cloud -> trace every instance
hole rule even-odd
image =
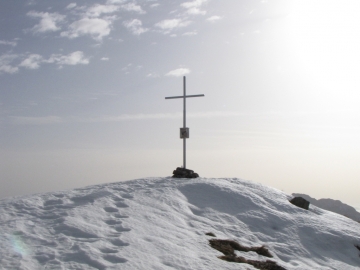
[[[32,117],[16,116],[12,116],[11,118],[13,123],[15,124],[22,125],[39,125],[50,124],[61,123],[65,121],[61,118],[56,116],[38,117]]]
[[[183,113],[181,111],[176,113],[153,113],[145,114],[147,113],[133,114],[124,114],[117,116],[109,116],[90,118],[76,118],[66,119],[56,116],[35,117],[19,116],[14,116],[10,117],[13,124],[22,125],[45,125],[63,123],[69,122],[86,123],[116,122],[126,121],[149,120],[174,119],[179,119],[183,117]],[[188,113],[187,118],[202,118],[225,117],[231,117],[242,116],[245,114],[240,112],[213,111],[204,112]]]
[[[94,5],[87,10],[86,14],[91,17],[98,17],[103,14],[105,13],[106,14],[116,12],[119,8],[119,6],[113,5],[105,5],[98,4]]]
[[[96,123],[99,122],[114,122],[127,121],[146,120],[150,120],[173,119],[179,119],[183,117],[183,112],[178,112],[176,113],[153,113],[145,114],[147,113],[135,114],[124,114],[117,116],[98,117],[94,118],[89,118],[75,119],[75,121],[80,122]],[[242,116],[245,114],[240,112],[222,111],[210,111],[206,112],[187,113],[187,118],[203,118],[224,117],[231,117]]]
[[[128,0],[107,0],[107,2],[105,3],[110,4],[120,4],[125,2]]]
[[[18,72],[18,67],[10,65],[17,57],[18,59],[18,55],[12,54],[5,54],[0,56],[0,74],[5,73],[13,74],[17,72]]]
[[[197,35],[197,31],[192,31],[190,32],[186,32],[181,35],[185,36],[193,36]]]
[[[132,12],[136,12],[140,14],[144,14],[146,13],[142,8],[141,6],[133,2],[131,3],[124,3],[128,1],[126,0],[109,0],[105,3],[108,5],[119,4],[123,4],[119,6],[121,7],[120,8],[126,11]]]
[[[183,76],[190,73],[190,70],[186,68],[180,68],[173,70],[167,73],[166,76],[173,76],[178,77]]]
[[[25,59],[21,62],[19,66],[24,67],[28,69],[38,69],[40,67],[40,63],[43,61],[43,57],[41,55],[35,54],[31,54]]]
[[[212,16],[208,18],[205,20],[212,22],[219,21],[217,20],[223,19],[219,16]]]
[[[191,23],[190,21],[185,21],[181,19],[170,19],[168,20],[164,20],[159,22],[155,24],[155,26],[165,31],[165,33],[167,33],[173,30],[178,28],[185,27]]]
[[[208,1],[209,0],[194,0],[194,1],[182,3],[181,6],[187,8],[195,8],[193,7],[197,8],[200,7],[200,6]]]
[[[149,73],[149,75],[148,73],[146,77],[151,78],[156,78],[161,77],[156,73]]]
[[[60,29],[57,25],[57,23],[62,22],[65,18],[66,16],[60,14],[55,12],[56,13],[41,12],[31,11],[27,13],[27,15],[33,18],[40,18],[40,22],[31,29],[32,31],[36,33],[51,32],[60,30]]]
[[[54,54],[45,62],[50,63],[56,63],[56,64],[61,66],[64,65],[70,65],[87,64],[89,63],[89,59],[84,57],[84,53],[81,51],[75,51],[75,52],[65,55]]]
[[[69,25],[70,30],[62,32],[61,35],[62,36],[70,38],[76,38],[80,36],[86,35],[90,35],[93,39],[100,41],[101,41],[103,37],[108,36],[111,30],[110,28],[112,23],[112,22],[111,18],[104,19],[98,18],[88,18],[86,17],[76,21]]]
[[[75,3],[71,3],[65,8],[67,9],[71,9],[77,6],[77,4]]]
[[[181,6],[187,9],[187,13],[189,14],[196,15],[205,15],[206,13],[206,11],[202,10],[200,10],[200,8],[203,4],[207,2],[209,0],[194,0],[194,1],[182,3]]]
[[[108,61],[110,59],[107,57],[102,57],[101,60],[104,61]]]
[[[61,67],[64,65],[75,65],[82,64],[84,65],[90,63],[89,58],[85,57],[83,51],[76,51],[67,55],[53,54],[47,59],[42,56],[38,54],[30,54],[26,56],[16,55],[10,55],[8,54],[0,56],[0,74],[5,73],[10,73],[10,74],[18,72],[20,66],[27,69],[36,69],[40,68],[40,65],[44,63],[49,64],[55,64]],[[22,61],[17,65],[12,65],[12,62],[19,57]]]
[[[9,45],[15,47],[17,44],[17,42],[13,41],[6,41],[0,40],[0,45]]]
[[[146,13],[142,8],[142,7],[133,3],[129,3],[122,5],[121,8],[127,11],[132,11],[136,12],[140,14],[144,14]]]
[[[139,35],[148,31],[148,29],[142,27],[142,23],[141,21],[137,19],[134,19],[130,21],[127,21],[123,23],[125,27],[129,29],[134,35]]]

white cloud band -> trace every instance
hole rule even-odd
[[[177,69],[170,71],[165,75],[168,76],[173,76],[178,77],[183,76],[190,73],[190,70],[186,68],[180,68],[178,69]]]

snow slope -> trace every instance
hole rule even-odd
[[[357,210],[353,207],[341,202],[340,200],[335,200],[327,198],[328,199],[320,199],[318,200],[309,196],[309,195],[297,193],[293,193],[292,195],[298,197],[302,197],[308,201],[312,204],[323,209],[337,213],[345,216],[354,220],[358,222],[360,222],[360,213],[356,211]]]
[[[256,183],[239,179],[175,179],[169,178],[152,178],[85,187],[80,189],[14,198],[0,200],[0,269],[179,269],[256,269],[250,265],[224,261],[217,258],[223,254],[209,246],[209,239],[232,239],[242,245],[251,247],[265,245],[273,256],[270,260],[287,269],[344,269],[348,270],[360,268],[360,252],[354,245],[360,245],[360,224],[347,218],[311,205],[309,211],[298,208],[288,202],[291,196],[272,188]],[[239,256],[264,261],[270,259],[252,252],[237,252]],[[217,237],[206,236],[206,232],[213,232]]]

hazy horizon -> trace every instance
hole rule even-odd
[[[360,64],[360,3],[356,1],[225,1],[201,0],[186,1],[128,0],[55,1],[33,0],[26,2],[0,0],[0,154],[1,198],[11,196],[67,189],[89,185],[156,176],[170,176],[175,168],[182,165],[182,142],[179,138],[179,129],[182,125],[182,101],[164,98],[182,94],[182,76],[187,75],[187,94],[205,94],[204,98],[187,99],[189,138],[187,142],[187,167],[194,170],[202,177],[235,177],[255,181],[290,193],[305,193],[317,199],[328,198],[336,199],[360,209],[359,189],[360,163],[360,82],[359,78]]]

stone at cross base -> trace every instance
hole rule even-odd
[[[178,167],[173,172],[173,178],[197,178],[200,176],[192,170],[184,168]]]

